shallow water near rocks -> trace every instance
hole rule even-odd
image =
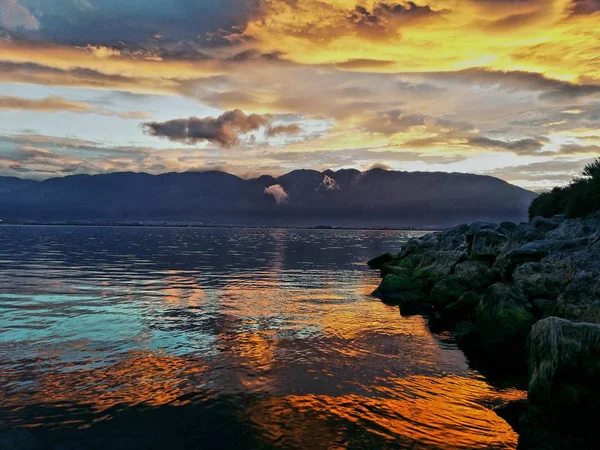
[[[524,391],[494,387],[472,368],[451,337],[432,335],[422,316],[401,317],[398,307],[388,306],[368,295],[378,284],[378,272],[369,270],[364,261],[383,252],[398,249],[403,241],[423,233],[395,231],[101,227],[99,227],[0,226],[0,430],[25,427],[48,448],[296,448],[300,449],[375,448],[454,449],[516,448],[517,435],[490,408],[506,400],[524,397]]]

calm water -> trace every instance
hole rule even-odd
[[[503,400],[523,397],[521,390],[493,388],[467,361],[450,337],[431,335],[422,317],[402,317],[397,307],[387,306],[368,295],[378,283],[378,275],[364,264],[372,256],[397,247],[411,232],[373,231],[61,227],[2,227],[0,236],[0,428],[27,427],[50,448],[296,448],[300,449],[383,448],[515,448],[517,435],[489,409]]]

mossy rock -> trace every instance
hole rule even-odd
[[[397,255],[395,255],[391,253],[387,253],[380,255],[372,259],[367,263],[370,268],[375,269],[379,269],[381,268],[383,264],[391,262],[397,259]]]
[[[440,313],[441,321],[446,327],[450,327],[457,322],[464,320],[472,319],[475,314],[475,310],[481,299],[481,296],[472,291],[470,291],[463,294],[455,301],[446,306]]]
[[[455,337],[459,345],[464,348],[474,347],[477,340],[477,333],[476,326],[473,322],[469,321],[459,321],[455,326]]]
[[[405,276],[412,276],[412,270],[407,267],[398,265],[398,261],[392,261],[382,265],[380,269],[382,278],[389,274],[392,274],[404,277]]]
[[[519,290],[514,287],[500,283],[496,283],[487,289],[476,309],[476,321],[477,331],[480,337],[482,348],[490,352],[494,352],[499,356],[505,352],[513,352],[510,356],[517,359],[523,355],[526,340],[532,326],[536,320],[526,306],[528,304],[527,300]]]
[[[389,274],[382,279],[381,283],[375,292],[382,294],[390,294],[408,291],[415,291],[420,292],[424,283],[411,277],[410,274],[403,275]]]
[[[470,289],[467,283],[461,278],[450,274],[450,276],[443,278],[436,282],[431,291],[430,294],[431,299],[435,307],[442,309],[454,302],[466,292]]]

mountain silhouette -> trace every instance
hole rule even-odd
[[[404,172],[375,169],[364,172],[351,169],[335,171],[296,170],[279,177],[264,176],[246,180],[220,171],[155,174],[125,172],[97,175],[78,175],[50,179],[40,182],[0,176],[0,219],[7,221],[35,221],[48,222],[63,221],[116,222],[141,221],[187,221],[209,225],[288,226],[400,227],[409,226],[445,227],[460,223],[480,220],[491,221],[522,221],[527,219],[527,208],[536,194],[493,177],[469,174],[434,172]]]

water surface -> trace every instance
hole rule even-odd
[[[464,449],[515,448],[517,436],[490,408],[504,400],[524,397],[522,391],[494,387],[470,365],[451,337],[431,335],[422,316],[402,317],[397,309],[369,296],[378,283],[378,275],[364,264],[370,257],[395,248],[418,232],[382,231],[180,228],[1,226],[0,231],[0,428],[27,427],[50,448],[276,448],[318,449],[367,448]]]

